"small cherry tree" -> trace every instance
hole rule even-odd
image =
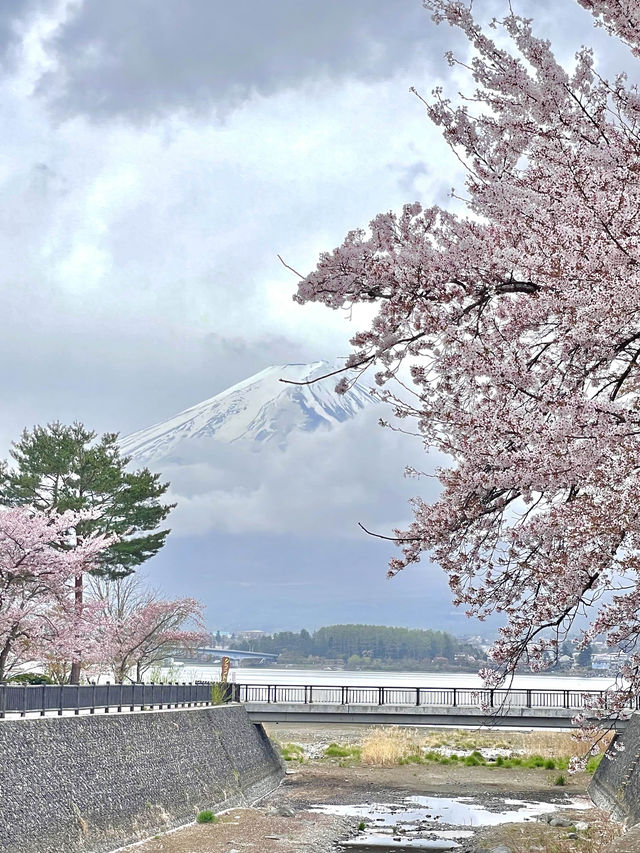
[[[84,601],[80,610],[69,586],[66,599],[57,602],[49,611],[47,624],[39,648],[39,656],[44,665],[46,674],[55,682],[63,684],[71,682],[74,662],[78,664],[80,674],[87,678],[98,676],[108,670],[113,640],[110,621],[101,602],[90,600]],[[77,574],[74,581],[74,590]]]
[[[67,512],[51,516],[28,508],[0,509],[0,681],[4,680],[24,662],[42,659],[48,653],[52,636],[68,636],[68,628],[74,617],[72,590],[75,578],[95,566],[102,551],[112,542],[112,538],[97,533],[87,536],[79,546],[71,550],[62,550],[60,545],[74,530],[87,514]],[[85,634],[85,642],[77,644],[79,652],[86,655],[88,634]]]
[[[109,660],[116,682],[124,682],[135,666],[135,680],[140,682],[148,669],[160,663],[177,649],[194,648],[207,641],[209,635],[204,626],[201,604],[192,598],[169,600],[161,599],[155,591],[144,588],[135,576],[113,580],[93,578],[92,583],[92,594],[106,622],[106,644],[109,650]]]
[[[628,655],[618,671],[626,681],[606,697],[613,714],[640,691],[640,292],[640,95],[623,74],[609,81],[598,74],[592,50],[582,47],[569,71],[556,60],[548,41],[536,37],[531,21],[512,13],[490,23],[499,41],[477,23],[468,5],[452,0],[426,0],[435,21],[459,28],[470,43],[470,58],[461,63],[449,54],[450,65],[464,65],[475,83],[475,91],[455,105],[437,88],[425,108],[466,170],[465,215],[416,203],[375,217],[368,231],[351,231],[340,247],[321,256],[316,270],[301,281],[296,300],[321,302],[334,309],[375,302],[380,309],[370,326],[353,336],[354,350],[337,390],[345,390],[354,374],[376,364],[379,393],[393,405],[398,418],[412,418],[425,445],[441,450],[452,462],[440,471],[441,495],[433,504],[416,497],[412,526],[395,534],[404,554],[391,562],[391,576],[430,551],[447,573],[456,602],[481,619],[497,611],[508,618],[492,653],[495,669],[484,674],[490,683],[499,683],[523,661],[537,671],[554,655],[581,613],[593,617],[581,641],[584,648],[596,634]],[[620,37],[640,57],[640,3],[636,0],[579,0],[612,35]]]

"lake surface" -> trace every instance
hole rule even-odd
[[[254,667],[235,667],[230,670],[229,680],[244,684],[315,685],[332,685],[410,687],[482,687],[481,679],[472,673],[410,672],[379,672],[336,670],[262,668]],[[516,676],[512,684],[513,688],[589,690],[603,690],[614,683],[612,677],[579,677],[560,675],[529,674]],[[218,681],[220,676],[220,666],[191,665],[187,663],[180,668],[177,681]]]

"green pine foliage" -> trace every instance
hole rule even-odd
[[[0,467],[0,504],[8,506],[31,505],[45,512],[91,510],[96,511],[96,517],[77,529],[78,536],[97,530],[118,535],[122,539],[104,552],[98,573],[113,579],[129,575],[142,563],[157,553],[163,546],[170,530],[157,530],[174,505],[160,502],[169,484],[160,482],[159,476],[145,468],[135,471],[126,469],[131,459],[120,455],[117,433],[107,433],[99,437],[79,423],[68,426],[56,422],[24,431],[11,448],[11,460]]]

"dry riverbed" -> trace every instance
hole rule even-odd
[[[449,743],[461,756],[477,745],[489,759],[489,764],[470,765],[458,760],[443,765],[434,761],[386,766],[365,765],[359,751],[365,733],[361,727],[277,726],[270,727],[269,734],[281,744],[298,744],[298,749],[284,749],[291,756],[286,777],[279,789],[253,809],[237,809],[221,816],[216,823],[198,824],[156,837],[131,849],[137,853],[305,853],[327,853],[344,849],[354,853],[375,847],[342,847],[342,843],[365,845],[385,838],[388,849],[408,850],[427,849],[427,842],[456,844],[455,853],[497,849],[517,853],[603,853],[621,828],[591,806],[585,795],[589,774],[563,775],[564,784],[559,786],[557,769],[496,766],[496,755],[521,754],[528,737],[536,739],[536,751],[550,758],[566,754],[569,736],[494,732],[482,734],[474,732],[454,733],[438,730],[411,732],[405,736],[424,751],[435,749],[446,756]],[[351,755],[328,757],[324,753],[331,743],[340,744]],[[381,760],[394,759],[385,753],[385,732],[381,734]],[[405,735],[398,731],[399,742]]]

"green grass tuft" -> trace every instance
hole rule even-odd
[[[324,751],[324,756],[327,757],[348,758],[352,758],[356,759],[360,757],[361,750],[360,747],[352,745],[343,745],[335,743],[331,743]]]
[[[304,758],[304,750],[302,746],[294,743],[288,743],[280,745],[280,750],[282,758],[286,761],[296,761],[303,764]]]
[[[199,812],[196,818],[196,823],[217,823],[219,819],[212,811],[208,810],[204,810]]]

